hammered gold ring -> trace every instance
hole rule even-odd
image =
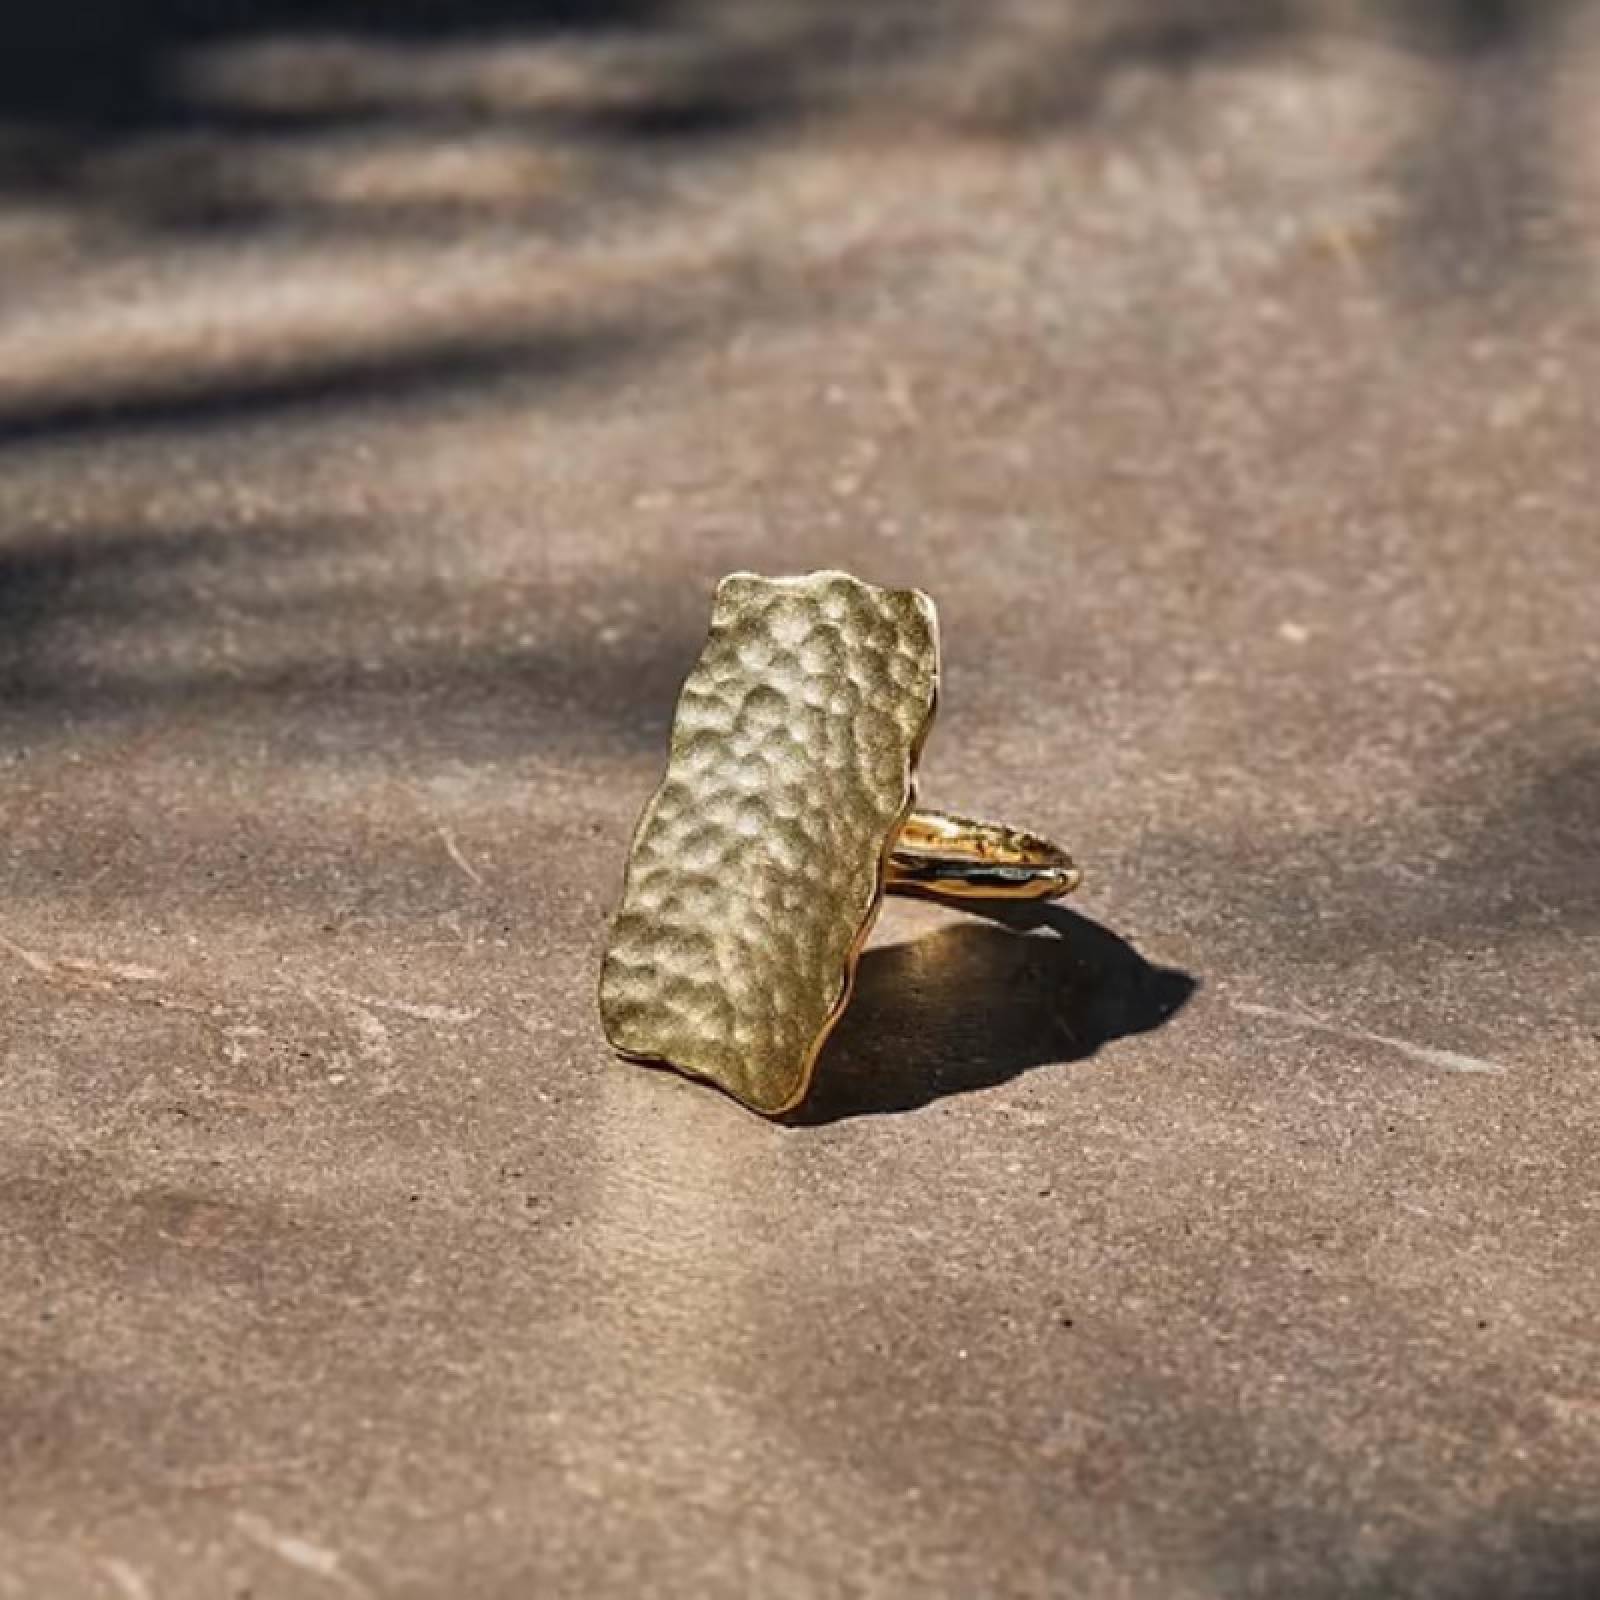
[[[1035,834],[914,806],[916,766],[936,708],[939,670],[938,615],[925,593],[880,588],[834,570],[792,579],[731,574],[717,588],[709,637],[679,696],[666,771],[637,826],[602,968],[599,1006],[608,1041],[623,1055],[710,1081],[763,1115],[790,1111],[805,1097],[822,1045],[847,1004],[857,961],[887,891],[954,901],[1054,899],[1076,888],[1081,874],[1065,851]]]

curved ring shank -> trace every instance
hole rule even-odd
[[[885,880],[887,892],[921,895],[950,901],[1054,899],[1069,893],[1081,882],[1081,873],[1065,851],[1044,838],[998,824],[979,821],[944,812],[914,810],[903,825],[890,851]]]

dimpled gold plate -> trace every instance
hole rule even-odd
[[[623,1053],[710,1080],[761,1113],[780,1114],[804,1098],[817,1054],[846,1002],[857,958],[881,901],[889,852],[913,802],[914,767],[934,710],[938,671],[937,623],[932,601],[918,591],[881,589],[837,571],[796,578],[727,577],[717,590],[710,635],[679,699],[666,774],[640,820],[601,978],[601,1012],[608,1039]]]

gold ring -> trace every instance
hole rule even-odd
[[[914,807],[916,765],[935,712],[939,671],[938,625],[934,603],[921,591],[882,589],[838,571],[792,578],[731,574],[717,588],[709,637],[679,696],[666,772],[638,823],[602,969],[599,1007],[608,1040],[621,1054],[712,1082],[761,1114],[780,1115],[804,1099],[822,1045],[847,1004],[857,961],[886,891],[953,901],[1050,899],[1072,891],[1081,875],[1066,852],[1035,834]]]

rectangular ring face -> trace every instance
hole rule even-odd
[[[932,603],[921,592],[880,589],[837,571],[772,580],[736,573],[718,587],[709,637],[679,699],[666,774],[639,823],[601,977],[601,1017],[614,1048],[712,1081],[754,1108],[772,1115],[803,1098],[816,1055],[846,1000],[855,960],[881,898],[885,856],[912,803],[915,761],[933,712],[938,676],[937,624]]]

